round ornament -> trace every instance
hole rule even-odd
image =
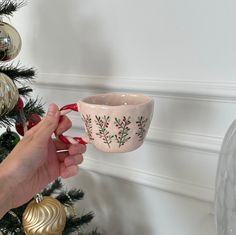
[[[20,140],[20,139],[19,135],[15,132],[13,132],[9,129],[7,129],[7,131],[3,133],[0,137],[0,145],[4,147],[8,150],[11,151]]]
[[[64,229],[66,222],[66,213],[63,205],[56,199],[51,197],[46,196],[39,200],[34,200],[30,202],[24,212],[22,222],[24,230],[24,232],[28,235],[61,235]]]
[[[13,110],[13,109],[17,103],[19,97],[19,93],[17,88],[16,86],[10,78],[6,75],[2,73],[0,73],[0,116],[4,115],[8,113]]]
[[[9,24],[4,22],[0,22],[0,61],[9,61],[15,58],[19,53],[21,49],[22,42],[21,38],[19,34],[15,28]]]

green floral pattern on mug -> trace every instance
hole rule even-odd
[[[117,118],[115,118],[115,122],[114,123],[118,129],[119,130],[118,134],[115,135],[115,138],[117,142],[119,145],[119,147],[123,146],[131,137],[130,138],[129,133],[130,129],[129,126],[131,123],[130,119],[131,117],[126,118],[125,115],[122,120]]]
[[[115,117],[114,123],[117,130],[115,133],[110,133],[109,128],[110,122],[111,124],[111,120],[110,116],[106,115],[102,116],[95,115],[95,122],[98,127],[98,132],[95,134],[101,138],[103,142],[103,143],[107,144],[110,149],[110,144],[115,140],[119,147],[120,148],[126,144],[131,138],[130,134],[129,133],[131,129],[130,125],[132,125],[131,118],[129,115],[128,117],[124,116],[121,118]],[[138,136],[139,141],[143,141],[145,137],[146,133],[146,125],[148,121],[148,119],[143,116],[139,116],[136,121],[135,124],[137,128],[138,126],[138,131],[134,134]],[[87,116],[83,116],[83,120],[84,120],[88,135],[91,140],[93,140],[92,133],[92,120],[90,115],[85,115]]]
[[[102,117],[95,115],[96,120],[95,120],[97,127],[98,125],[99,131],[99,132],[95,134],[97,135],[102,139],[104,143],[108,145],[109,149],[112,142],[113,137],[114,139],[114,135],[110,135],[110,131],[109,133],[108,129],[110,121],[110,116],[107,116],[105,115]]]
[[[146,133],[146,129],[145,127],[148,120],[148,119],[142,116],[140,116],[136,122],[136,123],[138,126],[138,132],[136,132],[136,134],[139,138],[140,141],[143,141]]]
[[[88,136],[90,140],[94,140],[92,133],[92,122],[91,115],[86,114],[86,116],[84,115],[82,115],[82,119],[84,122]]]

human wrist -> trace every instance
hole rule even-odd
[[[10,186],[9,188],[7,177],[8,179],[7,171],[4,169],[3,164],[0,164],[0,183],[1,187],[0,194],[0,220],[5,214],[5,213],[11,209],[11,199]]]

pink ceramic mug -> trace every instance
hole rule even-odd
[[[65,143],[73,143],[78,142],[82,144],[90,143],[103,152],[128,152],[136,149],[141,146],[149,128],[153,114],[154,104],[154,100],[150,97],[141,94],[123,93],[108,93],[104,94],[101,94],[84,98],[76,103],[65,106],[61,108],[61,116],[71,111],[79,111],[85,126],[86,132],[86,137],[66,137],[62,135],[58,137]]]

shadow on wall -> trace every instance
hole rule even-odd
[[[145,208],[145,200],[147,199],[141,197],[140,188],[134,186],[137,184],[131,184],[123,179],[115,180],[111,177],[105,177],[96,173],[86,171],[81,169],[78,175],[70,179],[66,180],[66,184],[72,187],[80,187],[85,193],[84,201],[81,201],[77,204],[79,212],[91,210],[95,213],[95,217],[89,228],[96,227],[102,235],[119,235],[136,234],[134,235],[154,234],[150,225],[149,216],[151,216],[147,206]]]
[[[49,1],[43,0],[36,0],[30,3],[32,10],[32,18],[35,22],[33,32],[35,33],[30,47],[32,55],[36,59],[41,73],[83,74],[90,75],[106,75],[111,74],[112,64],[111,54],[102,26],[101,22],[97,13],[91,2],[82,0],[70,0],[72,1],[54,0]]]

